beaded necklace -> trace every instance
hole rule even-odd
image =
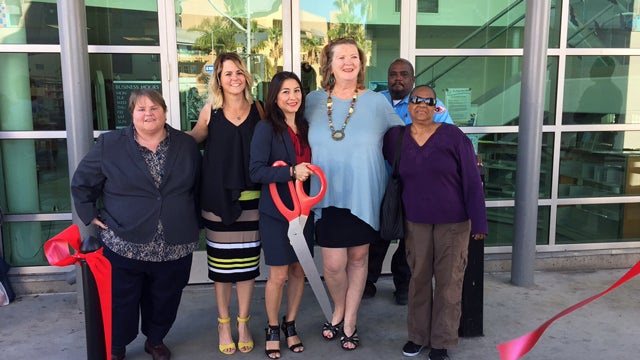
[[[349,121],[351,116],[354,111],[355,104],[357,99],[358,90],[356,86],[349,110],[341,129],[339,130],[335,130],[333,125],[332,116],[332,110],[333,102],[331,94],[332,94],[332,90],[330,90],[329,95],[327,99],[327,113],[329,121],[329,127],[331,132],[331,136],[334,141],[340,141],[344,139],[345,135],[344,131]]]

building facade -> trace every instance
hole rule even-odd
[[[60,41],[60,27],[79,18],[61,13],[55,1],[0,0],[0,206],[4,212],[0,253],[13,267],[12,274],[60,272],[48,266],[41,247],[45,241],[71,224],[73,215],[68,183],[74,166],[68,159],[77,134],[71,130],[79,121],[93,128],[93,136],[130,124],[127,106],[129,91],[142,86],[160,89],[168,103],[170,125],[183,130],[191,129],[207,96],[206,86],[217,53],[235,50],[244,57],[255,80],[253,95],[263,100],[270,77],[282,68],[301,74],[300,64],[305,60],[318,72],[321,50],[329,38],[354,36],[368,55],[366,83],[373,91],[387,87],[387,67],[394,58],[405,57],[416,65],[417,84],[432,84],[459,127],[472,139],[486,170],[487,208],[491,232],[485,243],[485,253],[496,258],[509,258],[514,242],[516,172],[538,165],[517,163],[518,143],[523,136],[541,136],[536,226],[536,252],[540,258],[623,255],[636,254],[640,245],[640,101],[640,67],[640,19],[640,0],[550,0],[547,20],[531,26],[547,24],[546,72],[523,74],[523,56],[532,49],[525,43],[526,0],[356,0],[346,1],[288,0],[85,0],[84,14],[86,31],[90,87],[91,118],[67,121],[74,109],[65,108],[65,86],[62,73],[64,54]],[[541,135],[520,132],[522,80],[525,75],[545,80],[545,93]],[[191,280],[195,282],[205,278],[205,270]]]

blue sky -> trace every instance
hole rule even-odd
[[[333,1],[323,0],[301,0],[301,10],[325,17],[329,21],[329,11],[334,10],[333,5]]]

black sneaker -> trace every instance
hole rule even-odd
[[[429,360],[451,360],[448,356],[447,351],[446,349],[432,349],[430,353],[429,354]]]
[[[365,285],[364,291],[362,297],[364,299],[373,298],[375,295],[377,291],[375,284],[373,282],[367,281]]]
[[[394,293],[395,301],[397,305],[407,305],[408,303],[408,295],[407,291],[403,291],[397,290]]]
[[[425,346],[416,344],[411,341],[408,341],[403,347],[403,355],[409,357],[413,357],[419,355]]]
[[[441,355],[431,355],[430,353],[429,358],[429,360],[450,360],[450,359],[447,354]]]

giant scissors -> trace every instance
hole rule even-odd
[[[274,203],[280,212],[289,222],[288,233],[289,240],[303,269],[316,298],[317,299],[326,318],[330,323],[332,319],[332,311],[328,296],[325,289],[306,241],[303,231],[312,207],[320,201],[326,192],[326,177],[322,171],[318,166],[309,164],[308,168],[319,178],[321,186],[318,194],[314,196],[310,196],[305,193],[302,181],[297,180],[294,187],[293,181],[289,181],[288,185],[292,200],[293,205],[293,209],[289,209],[282,201],[277,191],[276,183],[269,184],[269,189]],[[285,162],[279,160],[272,164],[273,167],[284,166],[288,166]]]

